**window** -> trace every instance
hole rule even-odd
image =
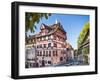
[[[42,56],[45,56],[45,54],[42,54]]]
[[[42,45],[37,45],[37,48],[42,48]]]
[[[43,36],[41,39],[44,40]]]
[[[44,37],[44,40],[46,40],[46,37]]]
[[[40,48],[40,45],[37,45],[37,48]]]
[[[45,51],[43,51],[43,56],[45,56]]]
[[[39,51],[37,51],[37,56],[39,56]]]
[[[58,44],[54,43],[54,47],[57,47],[57,45]]]
[[[37,38],[37,41],[40,41],[40,38]]]
[[[38,49],[38,44],[37,47]]]
[[[48,36],[46,36],[46,40],[48,40]]]
[[[53,51],[53,56],[58,56],[57,51]]]
[[[65,47],[63,43],[62,46],[63,49]]]
[[[53,39],[53,35],[52,34],[50,38]]]
[[[48,51],[46,51],[46,56],[48,56]]]
[[[46,30],[46,34],[47,33],[50,31]]]
[[[42,39],[43,38],[40,38],[40,42]]]
[[[40,41],[40,38],[38,38],[38,41]]]
[[[56,57],[58,55],[56,50]]]
[[[63,57],[60,57],[60,61],[64,60],[63,59]]]
[[[51,39],[51,36],[48,36],[48,39]]]
[[[58,41],[60,41],[60,37],[58,35],[57,39],[58,37]]]
[[[50,44],[49,42],[48,47],[51,47],[51,43]]]
[[[39,60],[39,64],[40,63],[43,61]]]
[[[44,48],[46,48],[46,44],[44,44]]]
[[[65,42],[65,39],[63,37],[63,42]]]
[[[53,51],[53,56],[55,56],[55,51]]]
[[[66,50],[62,50],[61,53],[62,54],[66,54]]]
[[[40,48],[42,48],[42,44],[41,43]]]
[[[62,50],[61,49],[61,54],[63,54]]]
[[[63,50],[61,50],[61,54],[63,54]]]
[[[45,61],[44,61],[46,65],[47,63],[46,59]]]
[[[49,51],[49,56],[51,56],[51,51]]]
[[[64,50],[64,54],[66,54],[66,50]]]
[[[56,36],[54,36],[54,40],[56,40]]]
[[[42,51],[40,51],[40,56],[42,56]]]
[[[51,64],[51,61],[48,61],[48,64]]]
[[[32,42],[34,43],[35,41],[33,38]]]

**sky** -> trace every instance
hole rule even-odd
[[[47,24],[45,25],[50,25],[54,24],[57,19],[59,22],[60,22],[67,34],[66,33],[67,37],[67,41],[71,44],[74,49],[77,49],[77,40],[82,29],[85,23],[89,22],[89,15],[80,15],[76,14],[78,15],[70,14],[51,14],[51,17],[50,15],[48,19],[42,18],[42,20],[37,24],[36,25],[37,29],[35,29],[35,33],[33,34],[38,33],[40,31],[40,27],[42,23]],[[29,34],[32,35],[33,33],[28,32],[28,36]]]

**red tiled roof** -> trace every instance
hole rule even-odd
[[[66,32],[60,23],[55,24],[51,25],[48,26],[43,23],[41,24],[45,26],[44,27],[48,29],[49,30],[51,30],[45,35],[43,35],[39,33],[31,36],[31,37],[28,38],[33,38],[38,37],[50,35],[56,32],[58,28],[59,29],[62,30],[65,34]]]

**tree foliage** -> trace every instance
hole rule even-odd
[[[84,63],[87,64],[89,64],[89,49],[90,51],[89,46],[85,47],[81,47],[79,46],[83,46],[81,45],[85,43],[87,38],[89,34],[90,27],[90,23],[88,21],[83,27],[82,31],[81,31],[79,36],[78,39],[77,44],[78,42],[78,54],[82,54],[84,59]]]
[[[77,40],[78,45],[81,45],[84,41],[84,39],[86,35],[90,28],[90,23],[88,21],[84,26],[81,32],[80,33],[79,37],[78,38],[78,42]]]
[[[46,19],[48,19],[49,15],[50,16],[52,15],[49,13],[36,13],[26,12],[25,15],[25,25],[26,29],[25,27],[26,33],[29,29],[32,33],[35,32],[36,27],[37,29],[36,24],[38,24],[43,17]]]

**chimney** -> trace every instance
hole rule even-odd
[[[55,24],[58,24],[59,23],[57,19],[55,20]]]

